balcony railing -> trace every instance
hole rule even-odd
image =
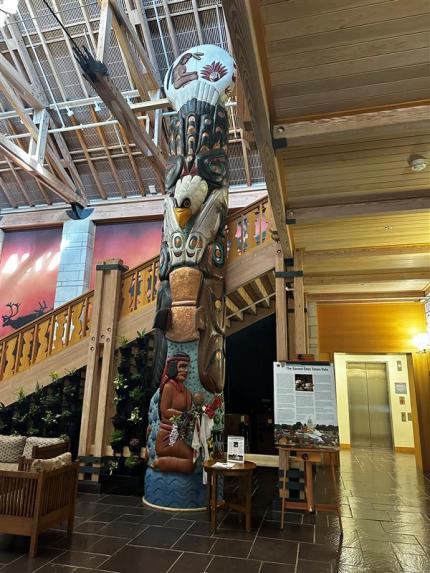
[[[0,380],[5,380],[23,371],[85,338],[89,332],[94,291],[90,291],[57,308],[0,340]],[[267,222],[268,199],[263,199],[231,215],[227,222],[228,252],[228,263],[262,244],[271,240]],[[159,263],[158,256],[123,273],[122,279],[119,316],[121,318],[135,312],[156,300]]]

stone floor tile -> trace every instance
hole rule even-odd
[[[259,561],[248,559],[242,559],[223,557],[216,556],[211,562],[207,569],[207,573],[259,573],[261,562]]]
[[[146,573],[165,573],[174,564],[182,553],[174,551],[168,551],[161,549],[126,545],[104,563],[103,564],[103,571],[111,571],[117,573],[137,573],[143,571]]]

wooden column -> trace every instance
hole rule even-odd
[[[109,389],[113,376],[114,357],[121,288],[121,273],[128,268],[123,265],[122,260],[105,260],[96,266],[96,281],[89,340],[88,355],[79,446],[79,455],[84,457],[92,455],[98,460],[103,456],[106,439],[106,416],[108,412],[109,396]],[[98,475],[93,472],[92,477],[93,481],[98,481]]]
[[[277,352],[277,361],[282,362],[288,360],[288,332],[287,309],[287,302],[285,284],[285,278],[275,278],[276,306],[276,330]],[[276,250],[275,272],[284,272],[285,270],[284,258],[282,250],[278,243]]]
[[[430,472],[430,357],[429,353],[416,352],[408,356],[408,366],[410,387],[414,437],[415,453],[417,466],[424,472]]]
[[[305,308],[304,285],[303,276],[294,277],[294,308],[295,354],[306,354],[307,352],[306,330],[305,313]],[[303,250],[297,248],[294,252],[294,270],[303,272]]]

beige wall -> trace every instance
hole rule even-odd
[[[350,445],[349,405],[348,401],[347,372],[346,368],[347,362],[385,362],[387,367],[393,441],[396,448],[414,448],[414,442],[412,421],[401,422],[401,412],[411,412],[411,404],[408,374],[407,358],[405,354],[391,355],[375,355],[334,353],[334,361],[339,429],[340,437],[340,444]],[[405,405],[400,405],[399,396],[395,394],[395,382],[406,382],[408,391],[405,400]],[[402,371],[397,370],[397,360],[402,362]]]

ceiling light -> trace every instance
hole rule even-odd
[[[70,108],[66,108],[66,112],[68,117],[70,117],[74,116],[74,111]]]
[[[422,172],[427,166],[428,165],[426,160],[423,156],[417,155],[409,157],[409,164],[412,171],[416,173]]]
[[[94,110],[95,112],[99,112],[101,111],[101,107],[99,102],[95,102],[94,106]]]
[[[419,352],[425,352],[429,350],[430,350],[430,335],[426,332],[422,332],[424,333],[419,333],[414,336],[412,340],[413,345],[417,348]]]

